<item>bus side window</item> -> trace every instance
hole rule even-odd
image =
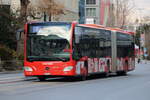
[[[79,26],[75,27],[75,32],[74,36],[75,34],[74,38],[73,43],[74,41],[73,46],[73,58],[74,60],[78,60],[82,55],[81,54],[81,41],[82,31],[83,31],[82,27],[77,27]]]

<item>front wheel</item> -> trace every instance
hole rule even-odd
[[[85,81],[86,80],[88,75],[88,71],[86,67],[84,67],[82,74],[80,78],[81,81]]]
[[[39,81],[45,81],[47,79],[43,76],[39,76],[41,77],[38,77]]]
[[[88,78],[87,77],[86,75],[82,75],[80,78],[81,81],[84,81]]]

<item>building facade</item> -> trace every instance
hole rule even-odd
[[[9,10],[10,11],[11,0],[0,0],[0,10],[5,9]]]
[[[94,24],[98,24],[103,25],[107,26],[105,25],[107,24],[109,20],[110,8],[111,4],[111,0],[80,0],[79,5],[79,9],[80,15],[79,13],[80,17],[79,22],[81,23]]]
[[[85,23],[85,0],[79,0],[79,21],[78,22],[82,24]]]
[[[91,25],[91,23],[96,24],[100,24],[100,0],[86,0],[85,5],[85,23],[88,23],[86,24],[90,23]]]
[[[0,0],[0,5],[10,5],[11,4],[11,0]]]

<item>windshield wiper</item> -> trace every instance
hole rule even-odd
[[[31,58],[33,57],[30,57],[26,59],[31,62],[36,61],[60,61],[58,60],[63,61],[68,61],[70,59],[66,58],[54,57],[45,57],[47,58],[42,57],[44,58],[38,57],[35,58],[36,57]]]
[[[66,58],[54,57],[55,58],[65,62],[66,61],[68,61],[70,59]]]

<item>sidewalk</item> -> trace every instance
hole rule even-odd
[[[141,59],[140,64],[150,64],[150,60],[142,60]],[[135,62],[137,64],[138,64],[136,59]]]
[[[12,74],[19,73],[23,73],[23,70],[19,70],[15,71],[6,71],[0,72],[0,74]]]
[[[148,60],[142,60],[142,63],[145,64],[150,64],[150,61]]]

